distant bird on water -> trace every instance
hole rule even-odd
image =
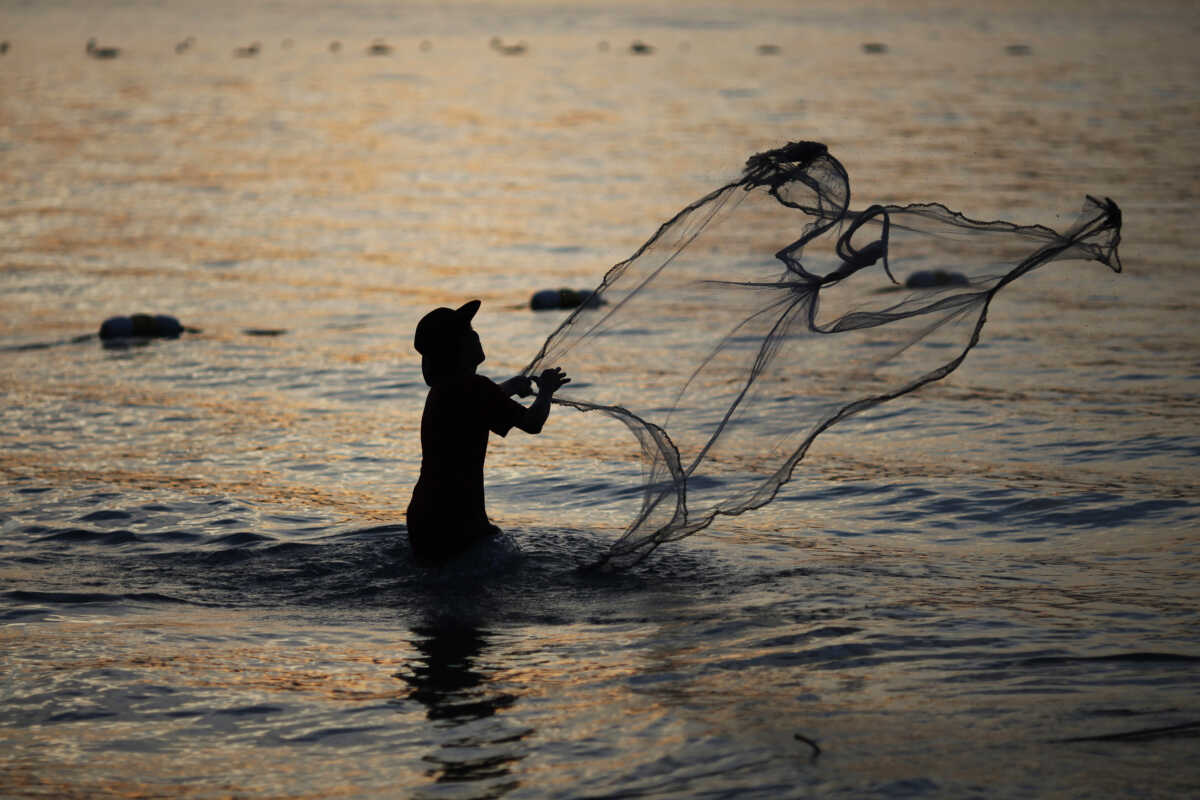
[[[523,42],[517,42],[519,43],[506,46],[498,36],[492,38],[489,43],[491,48],[503,55],[510,56],[523,55],[527,50],[527,45]]]
[[[113,47],[98,47],[95,38],[90,38],[87,43],[86,48],[86,53],[93,58],[102,59],[114,59],[118,57],[120,53],[120,49]]]
[[[392,47],[381,39],[375,39],[366,49],[367,54],[371,56],[385,56],[392,54]]]
[[[0,41],[0,55],[3,55],[7,53],[9,49],[9,43],[6,39],[5,41]]]
[[[639,40],[635,40],[630,46],[629,50],[632,54],[641,55],[648,55],[654,53],[654,47]]]
[[[182,54],[191,48],[195,41],[194,37],[190,36],[177,43],[174,49],[176,54]]]
[[[244,58],[249,58],[257,56],[261,48],[261,43],[257,41],[248,46],[235,48],[233,52],[235,57]]]

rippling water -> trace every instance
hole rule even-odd
[[[0,484],[1,792],[4,796],[433,797],[1182,796],[1200,784],[1193,756],[1200,713],[1197,502],[1200,280],[1196,269],[1200,102],[1194,41],[1200,18],[1188,3],[932,5],[550,3],[287,3],[250,11],[232,3],[6,5],[0,13],[0,234]],[[855,203],[939,201],[974,217],[1068,225],[1086,193],[1113,197],[1125,210],[1124,274],[1072,262],[1024,277],[993,304],[983,343],[951,378],[823,436],[774,504],[665,548],[630,572],[583,573],[637,510],[624,490],[638,480],[634,441],[558,410],[543,435],[492,441],[488,508],[509,537],[451,569],[436,573],[410,565],[401,521],[419,462],[417,426],[424,393],[410,332],[428,307],[480,297],[486,372],[501,379],[524,366],[561,317],[526,308],[535,289],[591,286],[677,210],[736,173],[746,155],[792,139],[821,139],[849,169]],[[103,348],[92,334],[106,316],[143,311],[173,314],[200,332],[139,347]],[[122,50],[110,61],[85,56],[87,37]],[[640,341],[637,358],[670,359],[670,348]],[[507,57],[487,43],[494,35],[525,52]]]

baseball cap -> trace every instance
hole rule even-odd
[[[482,302],[475,298],[456,309],[440,307],[426,314],[418,323],[414,338],[415,349],[424,356],[437,356],[448,346],[457,341],[459,336],[470,327],[471,322]]]

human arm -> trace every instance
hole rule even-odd
[[[518,375],[501,382],[499,385],[504,392],[506,396],[512,396],[527,397],[533,394],[532,385],[533,381],[531,377],[523,375]]]
[[[571,381],[560,368],[551,368],[543,371],[535,381],[538,387],[538,393],[533,403],[525,410],[525,414],[516,422],[516,426],[527,433],[534,434],[540,433],[548,416],[550,408],[550,403],[554,393],[563,385]]]

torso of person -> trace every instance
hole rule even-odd
[[[506,395],[501,387],[485,376],[474,374],[466,377],[448,379],[435,383],[428,392],[421,423],[422,461],[420,475],[407,510],[409,537],[414,549],[432,555],[443,555],[494,531],[485,512],[483,468],[490,431],[504,437],[525,412],[524,407]]]

